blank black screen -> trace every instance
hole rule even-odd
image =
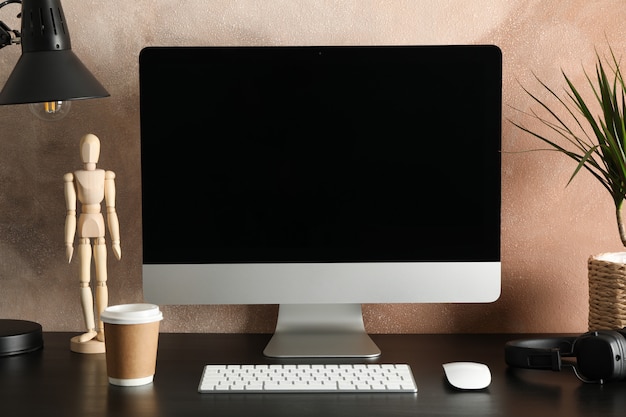
[[[140,54],[140,75],[142,195],[144,263],[314,262],[391,261],[496,261],[500,259],[500,199],[501,53],[494,46],[381,46],[377,47],[150,47]]]

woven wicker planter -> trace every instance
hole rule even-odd
[[[606,253],[590,257],[588,261],[589,296],[589,330],[609,329],[614,330],[626,327],[626,251],[617,253]]]

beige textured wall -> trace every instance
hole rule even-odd
[[[64,259],[63,232],[64,214],[62,174],[80,167],[78,139],[89,131],[101,137],[103,149],[99,166],[118,172],[118,211],[122,227],[123,259],[119,262],[109,257],[110,303],[141,301],[141,264],[138,89],[137,56],[142,47],[150,45],[268,45],[427,44],[484,43],[500,45],[504,58],[504,118],[519,117],[509,106],[524,109],[530,104],[515,80],[530,84],[532,70],[553,85],[561,85],[559,71],[561,66],[582,82],[581,67],[593,68],[594,46],[605,52],[607,39],[619,54],[626,50],[626,3],[622,0],[407,0],[403,1],[345,0],[134,0],[62,0],[75,52],[112,94],[109,99],[74,102],[70,116],[59,122],[45,123],[33,118],[24,106],[0,106],[0,317],[37,320],[49,331],[80,331],[83,327],[79,309],[76,259],[69,266]],[[550,153],[507,153],[503,154],[502,295],[496,303],[484,305],[366,305],[366,327],[372,332],[583,332],[586,328],[587,305],[586,260],[590,254],[621,249],[615,228],[609,195],[586,174],[564,188],[574,166],[568,160]],[[271,331],[275,318],[275,306],[237,306],[165,307],[164,331],[238,332]],[[539,145],[504,121],[503,146],[508,152],[529,149]],[[19,56],[18,46],[0,51],[0,82],[4,82]],[[0,19],[17,28],[17,5],[4,7]],[[460,112],[467,103],[457,103]]]

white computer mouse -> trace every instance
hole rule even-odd
[[[487,365],[481,363],[471,362],[450,362],[443,365],[445,376],[450,385],[458,389],[467,390],[477,390],[487,388],[491,382],[491,373]]]

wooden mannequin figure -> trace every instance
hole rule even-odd
[[[78,233],[78,256],[80,264],[80,299],[87,332],[71,339],[71,350],[80,353],[101,353],[105,351],[104,342],[104,328],[99,314],[108,306],[107,273],[107,253],[105,241],[105,226],[101,206],[103,199],[106,205],[108,229],[111,235],[112,249],[116,259],[121,259],[119,224],[115,206],[115,172],[96,169],[100,151],[100,142],[97,136],[88,133],[80,140],[80,152],[84,165],[83,169],[65,175],[65,197],[67,210],[65,228],[66,258],[71,263],[74,250],[74,237]],[[90,287],[92,250],[95,267],[95,314],[94,311],[94,298]],[[81,204],[81,210],[77,221],[76,217],[77,199]]]

